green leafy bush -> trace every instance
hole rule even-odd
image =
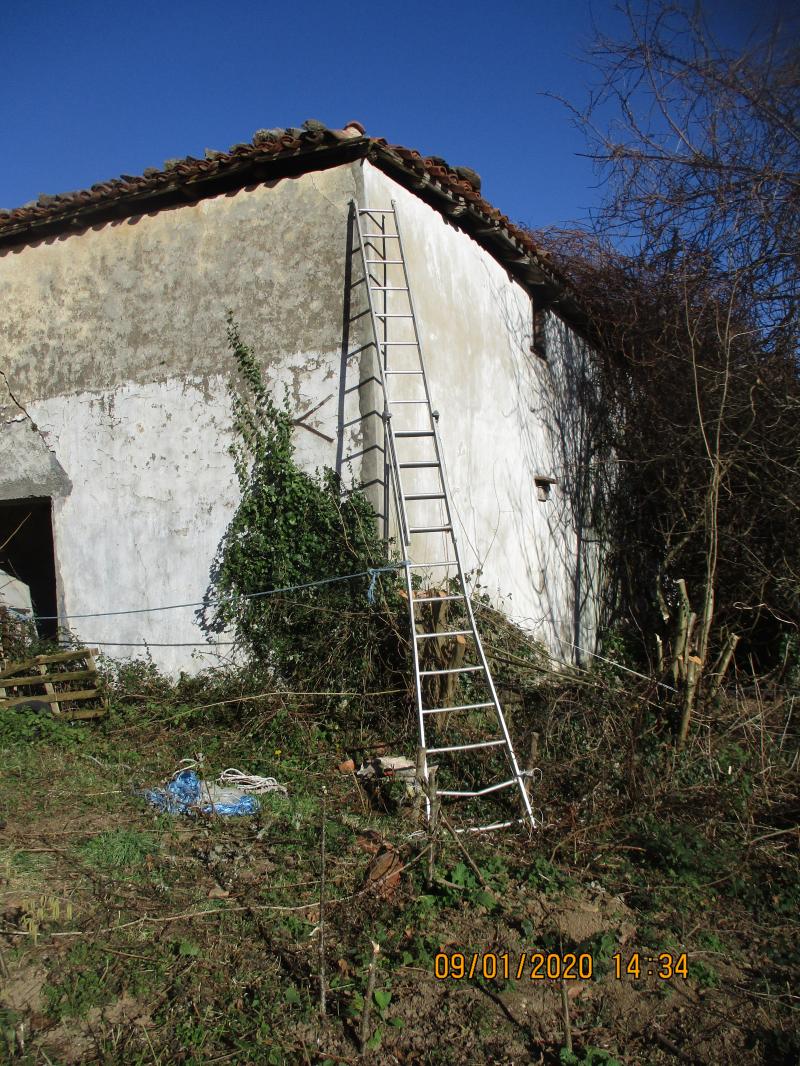
[[[274,672],[279,682],[296,689],[347,692],[392,687],[387,682],[398,661],[399,649],[393,618],[402,605],[395,573],[369,573],[388,564],[386,544],[378,537],[375,513],[363,493],[343,493],[340,478],[330,468],[313,475],[299,468],[294,458],[293,423],[286,396],[279,405],[264,383],[253,350],[242,340],[237,326],[229,314],[227,338],[239,372],[239,389],[230,389],[236,437],[231,449],[241,493],[241,501],[222,539],[212,567],[210,586],[197,618],[207,635],[230,630],[253,662]],[[344,575],[358,575],[347,580],[318,585],[312,583]]]
[[[53,717],[49,710],[20,706],[4,710],[0,714],[0,750],[13,746],[32,743],[51,744],[68,749],[77,747],[86,737],[87,730],[81,725]]]

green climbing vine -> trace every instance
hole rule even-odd
[[[343,493],[340,479],[331,468],[312,475],[297,465],[293,440],[293,421],[286,393],[279,404],[265,384],[256,358],[229,312],[228,341],[238,372],[238,386],[230,389],[235,433],[231,450],[241,494],[240,503],[220,543],[211,570],[211,581],[197,619],[207,635],[232,631],[238,644],[256,665],[270,669],[286,686],[309,691],[364,691],[390,687],[390,678],[401,662],[395,618],[402,606],[397,576],[391,572],[271,596],[248,598],[259,592],[307,584],[331,576],[359,573],[387,565],[387,547],[378,534],[375,512],[362,492]]]

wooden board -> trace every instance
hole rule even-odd
[[[98,677],[96,669],[81,669],[83,670],[72,671],[46,675],[38,674],[20,677],[14,676],[2,679],[6,688],[25,687],[42,683],[42,677],[47,676],[49,680],[56,681],[60,683],[69,681],[82,680],[87,680]]]
[[[5,663],[0,671],[0,693],[4,698],[0,698],[0,712],[34,702],[49,704],[54,716],[83,719],[100,717],[107,713],[107,699],[94,660],[95,649],[85,647],[47,655],[37,655],[26,660]],[[66,708],[62,706],[91,701],[99,701],[99,706],[86,708]],[[60,671],[51,669],[56,664],[73,664],[82,665],[81,669]],[[17,694],[8,698],[8,690],[32,689],[27,695]],[[84,688],[69,688],[71,682],[85,682]]]
[[[5,663],[0,672],[0,678],[5,679],[14,674],[44,664],[68,662],[74,659],[85,659],[89,656],[97,655],[97,649],[88,648],[84,647],[63,652],[46,655],[38,655],[23,661]]]

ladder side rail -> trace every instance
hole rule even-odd
[[[449,491],[445,481],[443,459],[440,440],[435,428],[438,415],[434,411],[423,353],[422,342],[419,331],[419,321],[409,276],[404,244],[396,201],[392,198],[391,205],[393,214],[395,231],[397,235],[398,257],[402,263],[402,268],[418,357],[419,367],[422,373],[422,382],[428,409],[429,421],[434,433],[433,441],[435,457],[439,467],[439,478],[443,493],[448,524],[454,529],[450,512]],[[458,560],[458,547],[454,534],[451,533],[456,556]],[[462,577],[462,591],[466,592]],[[459,561],[459,574],[461,569]]]
[[[422,751],[426,752],[426,732],[423,712],[422,685],[420,672],[419,651],[416,638],[416,624],[411,567],[409,557],[410,537],[403,493],[391,419],[387,418],[385,424],[392,468],[394,493],[406,554],[404,565],[412,649],[419,737]],[[383,362],[384,356],[380,346],[380,333],[374,305],[372,289],[370,285],[366,252],[359,211],[356,201],[351,201],[355,216],[372,324],[381,384],[385,403],[388,409],[389,399]],[[424,781],[428,780],[427,757],[423,754],[422,772]],[[430,817],[430,800],[426,793],[426,816]]]
[[[413,666],[418,727],[418,733],[423,754],[421,770],[424,782],[428,781],[426,728],[425,721],[419,648],[416,636],[417,619],[415,609],[411,567],[408,559],[404,568],[405,573],[413,662]],[[395,204],[392,200],[392,210],[398,248],[398,258],[402,265],[406,295],[409,302],[409,308],[427,407],[430,414],[430,400],[424,366],[422,360],[417,324],[401,237],[398,228]],[[395,466],[395,483],[405,525],[406,544],[410,551],[411,538],[405,503],[405,496],[399,474],[399,466]],[[389,322],[388,317],[382,320],[385,341],[389,341],[388,328]],[[388,344],[384,344],[382,354],[379,348],[379,356],[386,360],[388,371]],[[430,797],[425,793],[426,816],[430,817]],[[387,427],[394,446],[394,433],[390,416]],[[383,292],[384,310],[388,314],[387,294]],[[388,269],[384,266],[384,284],[388,284]],[[372,320],[377,328],[377,315]],[[366,286],[370,292],[369,280]],[[388,407],[388,388],[386,390]],[[388,259],[388,252],[383,256]]]
[[[410,626],[418,726],[418,733],[423,754],[421,769],[424,783],[428,780],[426,733],[418,643],[416,639],[416,622],[411,571],[409,564],[411,537],[406,507],[405,494],[399,476],[399,467],[395,467],[392,478],[396,494],[402,508],[407,539],[406,562],[404,566]],[[389,296],[386,287],[389,283],[389,268],[385,263],[378,268],[382,273],[382,287],[374,287],[367,281],[368,292],[373,304],[376,292],[381,303],[383,315],[374,317],[373,322],[379,322],[382,330],[382,346],[378,348],[378,357],[382,364],[385,382],[389,372],[390,328],[392,316],[389,310]],[[392,453],[396,456],[396,441],[392,420],[387,386],[384,393],[385,401],[384,423],[387,435],[392,440]],[[377,228],[382,234],[387,231],[386,214],[382,213]],[[430,818],[430,797],[425,789],[426,817]],[[419,353],[413,306],[409,306]],[[398,234],[399,257],[403,262],[403,268],[405,273],[405,262]],[[383,260],[388,259],[389,255],[384,239],[382,251]],[[393,203],[391,213],[394,217],[396,234],[397,221]],[[410,288],[405,277],[406,295],[410,298]],[[425,382],[424,368],[420,367]]]
[[[416,339],[425,392],[428,401],[434,438],[435,453],[439,464],[439,471],[445,499],[445,505],[459,583],[464,594],[465,606],[478,653],[500,724],[513,774],[517,781],[525,812],[533,825],[534,818],[497,692],[475,621],[470,598],[464,575],[461,556],[451,510],[449,486],[447,480],[438,428],[438,416],[434,414],[425,367],[417,316],[408,271],[396,202],[392,199],[391,204],[394,214],[395,229],[398,237],[399,257],[402,261],[405,284],[407,288],[415,339]]]
[[[402,262],[402,267],[409,305],[414,336],[418,354],[420,368],[422,372],[422,376],[425,395],[431,412],[433,408],[428,385],[428,379],[423,356],[422,344],[419,332],[417,312],[410,283],[399,219],[397,211],[396,202],[392,199],[391,204],[394,215],[395,229],[398,241],[399,258]],[[441,458],[437,451],[437,459]]]
[[[408,609],[414,672],[415,696],[422,762],[421,768],[424,781],[427,785],[428,777],[427,748],[425,717],[423,710],[422,680],[420,666],[418,642],[416,638],[417,619],[415,615],[411,569],[410,560],[406,559],[404,568],[408,601]],[[426,817],[430,818],[431,806],[430,797],[426,787],[425,792],[425,799]]]
[[[531,824],[535,826],[535,820],[508,728],[482,642],[476,625],[469,592],[464,574],[460,551],[450,504],[450,494],[445,467],[442,462],[440,473],[443,488],[456,568],[460,585],[464,596],[465,609],[480,662],[503,735],[509,760],[513,774],[518,784],[524,810]],[[438,419],[432,419],[437,449],[439,446]]]
[[[536,823],[488,662],[478,631],[468,591],[452,513],[451,502],[438,427],[438,413],[433,409],[422,351],[422,346],[395,201],[391,200],[398,247],[398,261],[402,268],[416,347],[433,437],[436,462],[429,465],[438,467],[453,554],[452,565],[456,568],[457,578],[462,591],[468,620],[481,665],[500,726],[503,739],[491,743],[505,746],[514,779],[517,784],[528,822],[535,827]],[[404,565],[411,630],[419,734],[422,749],[427,754],[422,696],[422,684],[416,633],[416,620],[411,576],[412,562],[407,558]],[[410,548],[410,532],[405,510],[405,498],[400,477],[393,430],[389,418],[388,431],[395,484],[395,495],[407,544]],[[366,253],[357,205],[354,200],[362,256],[375,338],[378,343],[378,318],[373,305],[373,296],[367,272]],[[381,382],[388,405],[388,395],[380,349],[377,350],[381,367]],[[466,750],[467,746],[460,745],[455,748],[441,750]],[[427,780],[427,763],[424,764],[424,775]],[[385,316],[382,323],[386,329],[388,323]]]
[[[389,407],[387,391],[384,389],[382,420],[384,436],[383,476],[384,480],[383,506],[384,520],[384,538],[388,545],[390,537],[390,525],[389,508],[390,494],[394,499],[395,509],[398,509],[397,489],[392,469],[391,456],[391,447],[388,443],[389,429],[387,422]],[[382,288],[388,284],[388,269],[384,261],[388,258],[387,243],[385,237],[381,242],[380,257],[384,262],[376,264],[376,272],[379,276],[377,283],[372,275],[365,277],[368,295],[374,307],[376,294],[384,316],[388,309],[388,293]],[[381,322],[383,347],[376,346],[376,359],[382,364],[385,381],[388,361],[386,356],[389,324],[385,317],[378,319],[374,319]],[[377,231],[385,234],[387,229],[386,215],[381,213],[379,220],[374,212],[365,217],[373,219]]]
[[[359,244],[372,326],[380,381],[386,407],[388,407],[389,399],[380,346],[380,333],[370,285],[366,253],[358,206],[355,200],[351,200],[359,240]],[[391,419],[384,419],[392,472],[393,491],[404,549],[410,547],[410,538],[397,456]]]
[[[412,319],[412,324],[417,347],[425,394],[428,401],[436,457],[439,464],[439,473],[443,490],[445,506],[459,583],[463,593],[467,615],[486,680],[501,728],[513,773],[518,784],[525,811],[532,824],[534,819],[508,729],[493,679],[477,628],[464,575],[459,546],[451,511],[449,486],[447,481],[440,438],[438,430],[438,415],[434,414],[419,332],[418,319],[410,282],[396,201],[392,200],[391,204],[394,214],[395,229],[398,239],[398,246]],[[424,729],[421,701],[418,706],[420,713],[420,726]],[[419,670],[415,663],[415,673],[418,681]],[[412,621],[414,619],[413,604],[411,604]]]

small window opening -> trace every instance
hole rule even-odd
[[[542,476],[538,476],[534,479],[536,491],[538,501],[543,502],[547,502],[551,497],[551,489],[556,483],[554,479]]]
[[[29,589],[34,615],[52,616],[57,615],[57,600],[51,505],[50,498],[27,498],[0,502],[0,569],[10,578],[23,583]],[[58,629],[55,619],[37,622],[37,630],[41,637],[56,639]]]
[[[547,362],[548,354],[546,332],[545,326],[546,318],[546,310],[532,301],[531,351],[541,359]]]

